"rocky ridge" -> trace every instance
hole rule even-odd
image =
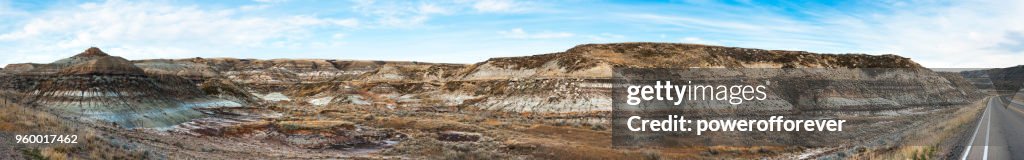
[[[565,159],[584,159],[649,156],[653,153],[610,148],[610,117],[614,68],[698,68],[755,69],[755,74],[772,76],[769,100],[753,102],[758,107],[738,109],[725,104],[705,103],[696,112],[748,113],[780,115],[810,113],[820,119],[844,116],[883,120],[887,123],[860,123],[852,125],[884,136],[852,140],[880,147],[900,139],[902,133],[930,123],[911,123],[918,119],[940,119],[948,112],[967,109],[969,103],[979,104],[982,95],[959,74],[933,72],[906,58],[890,55],[877,56],[857,54],[820,54],[796,51],[782,51],[686,44],[654,43],[582,44],[564,52],[530,56],[495,58],[473,64],[305,59],[274,59],[270,60],[219,58],[124,60],[91,47],[81,54],[49,64],[11,64],[0,71],[0,95],[34,109],[62,111],[66,119],[104,127],[104,131],[136,141],[128,143],[144,148],[133,151],[174,159],[287,158],[353,158],[397,155],[441,159],[472,159],[476,158],[505,159],[515,157]],[[652,152],[673,159],[701,157],[722,148],[670,148]],[[785,158],[788,153],[799,154],[803,149],[779,148],[740,148],[740,155]],[[745,75],[726,72],[730,74],[690,75],[708,78],[725,78]],[[795,140],[808,138],[795,134],[771,137],[775,140]],[[837,153],[860,153],[864,151],[851,147]],[[113,123],[94,123],[79,121],[80,117]],[[888,151],[892,148],[877,148],[867,152]]]
[[[853,108],[881,108],[894,109],[950,103],[964,103],[968,97],[944,97],[939,94],[964,87],[942,76],[923,68],[909,59],[892,55],[877,56],[858,54],[819,54],[800,51],[767,50],[688,44],[654,43],[581,44],[564,52],[521,57],[494,58],[475,64],[445,64],[410,62],[364,61],[309,59],[281,59],[265,60],[222,58],[210,58],[135,60],[131,66],[116,58],[91,58],[109,56],[91,49],[79,55],[47,65],[33,64],[10,64],[4,72],[17,75],[60,74],[96,74],[141,75],[136,66],[148,77],[176,77],[167,79],[185,79],[181,84],[191,84],[198,87],[202,95],[227,99],[239,104],[270,103],[299,103],[315,105],[361,105],[411,109],[450,110],[470,109],[574,117],[601,117],[611,109],[611,87],[612,69],[616,67],[653,68],[903,68],[923,79],[914,80],[926,85],[927,92],[916,92],[929,99],[915,100],[913,96],[891,95],[877,91],[853,94],[860,97],[843,97],[839,94],[809,93],[820,97],[821,101],[799,104],[787,103],[776,109],[787,111]],[[54,72],[50,70],[67,68],[69,63],[83,66]],[[852,71],[838,77],[863,74],[857,71]],[[864,88],[845,88],[843,92],[865,90]]]

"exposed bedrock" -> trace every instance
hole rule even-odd
[[[770,100],[751,103],[765,103],[761,110],[775,112],[858,110],[887,110],[911,107],[928,107],[967,103],[980,97],[976,89],[958,75],[937,73],[922,67],[908,58],[892,55],[842,54],[822,54],[799,51],[768,50],[688,44],[656,43],[583,44],[562,52],[529,56],[494,58],[474,64],[452,64],[409,62],[313,59],[275,59],[269,60],[218,58],[132,60],[130,66],[120,59],[93,51],[51,64],[12,64],[2,71],[12,84],[4,84],[5,94],[21,94],[38,97],[33,102],[51,103],[47,95],[63,95],[64,89],[41,90],[42,86],[53,88],[75,88],[75,92],[119,92],[116,88],[94,88],[112,83],[136,85],[121,87],[156,88],[153,93],[122,93],[126,96],[154,97],[144,103],[187,102],[191,99],[218,99],[240,104],[273,103],[283,102],[308,104],[313,106],[334,105],[378,106],[392,108],[429,108],[447,110],[475,109],[516,113],[536,113],[549,116],[580,117],[605,116],[611,109],[612,72],[615,67],[646,68],[829,68],[833,69],[882,68],[900,69],[880,74],[851,70],[822,73],[779,75],[781,85],[772,88]],[[59,103],[84,101],[83,95],[61,98]],[[813,83],[830,84],[823,88],[805,88]],[[902,82],[884,81],[895,77]],[[79,64],[83,68],[65,69]],[[124,82],[104,82],[108,79]]]
[[[962,78],[953,74],[941,74],[922,67],[909,59],[893,55],[835,54],[821,54],[798,51],[783,51],[685,44],[647,43],[622,43],[581,45],[563,52],[521,57],[496,58],[470,65],[395,63],[388,63],[358,76],[336,78],[332,80],[301,84],[281,90],[282,95],[299,102],[308,102],[315,105],[336,104],[373,105],[409,107],[459,106],[518,113],[541,113],[564,116],[595,115],[611,110],[612,69],[616,67],[651,68],[829,68],[828,72],[810,72],[803,74],[776,74],[779,84],[772,88],[770,100],[751,103],[765,103],[761,110],[775,112],[863,110],[889,110],[913,107],[936,107],[967,103],[980,97],[979,93]],[[866,72],[857,68],[875,70]]]
[[[13,73],[3,78],[13,80],[3,86],[5,91],[17,94],[23,103],[84,115],[89,118],[110,122],[126,128],[143,127],[165,127],[174,125],[205,116],[192,108],[219,107],[240,107],[240,103],[209,97],[196,87],[191,81],[177,76],[155,75],[147,75],[143,69],[120,57],[110,56],[95,48],[90,48],[83,53],[48,64],[36,65],[41,67]]]

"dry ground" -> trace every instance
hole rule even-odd
[[[208,159],[246,159],[256,157],[282,159],[333,158],[372,159],[513,159],[517,158],[534,159],[680,159],[825,158],[830,157],[860,159],[903,159],[919,157],[942,157],[956,145],[953,140],[968,127],[978,112],[980,102],[966,107],[953,107],[930,110],[927,114],[914,117],[845,117],[886,119],[904,125],[900,131],[895,128],[897,136],[884,136],[889,143],[879,144],[849,144],[826,148],[809,148],[789,146],[757,146],[753,147],[711,146],[664,148],[616,148],[611,145],[611,132],[607,125],[592,125],[588,123],[569,123],[530,116],[467,109],[460,111],[447,111],[443,109],[403,108],[392,109],[384,106],[364,106],[342,105],[316,106],[281,103],[258,107],[218,110],[216,114],[281,115],[275,116],[259,116],[248,120],[207,126],[214,132],[190,133],[144,129],[127,130],[96,122],[82,123],[69,116],[62,116],[18,105],[10,105],[0,108],[0,133],[7,137],[13,134],[52,134],[59,133],[76,134],[84,137],[84,143],[56,145],[20,146],[5,151],[3,156],[19,158],[39,156],[57,159],[76,157],[107,159],[199,158]],[[361,133],[387,133],[397,144],[352,146],[340,148],[309,148],[284,140],[269,138],[282,134],[297,134],[349,138]],[[439,134],[446,131],[457,131],[481,134],[480,140],[459,142],[438,140]],[[935,121],[920,121],[921,118],[937,119]],[[872,124],[861,127],[877,127]],[[236,116],[214,116],[231,118]]]

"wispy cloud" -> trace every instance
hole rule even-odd
[[[375,25],[381,27],[397,27],[404,28],[421,26],[428,20],[434,16],[440,15],[444,15],[452,13],[451,9],[443,7],[439,5],[428,2],[400,1],[381,1],[366,0],[362,1],[356,1],[355,5],[351,8],[356,12],[373,19],[375,19],[376,23]]]
[[[12,2],[5,0],[0,0],[0,18],[6,17],[19,16],[25,16],[28,14],[23,11],[18,10],[11,7],[10,4]]]
[[[684,37],[681,41],[689,43],[717,43],[724,45],[771,49],[802,50],[831,53],[896,54],[911,58],[928,67],[1003,67],[1022,64],[1008,59],[1022,59],[1020,40],[1016,34],[1024,32],[1024,21],[1019,21],[1019,15],[1024,15],[1024,2],[1014,1],[941,1],[937,2],[919,1],[879,2],[837,2],[840,4],[805,4],[801,2],[754,2],[730,4],[703,1],[700,5],[687,5],[675,6],[678,12],[659,10],[617,14],[617,16],[632,23],[655,25],[657,30]]]
[[[473,8],[478,11],[485,12],[502,12],[519,11],[523,10],[521,2],[517,2],[512,0],[478,0],[473,4]]]
[[[685,37],[680,40],[680,42],[687,43],[701,44],[714,45],[720,45],[716,42],[709,41],[698,37]]]
[[[1024,33],[1020,32],[1008,32],[1010,33],[1006,33],[1005,37],[1006,41],[998,44],[996,48],[1005,50],[1014,53],[1024,53]]]
[[[464,0],[434,1],[388,1],[366,0],[356,0],[352,8],[356,12],[376,21],[378,27],[393,27],[404,28],[419,27],[423,25],[430,19],[440,16],[447,16],[456,14],[477,13],[524,13],[538,8],[535,2],[511,0],[474,0],[470,1]]]
[[[1012,33],[1024,31],[1024,21],[1019,21],[1019,15],[1024,15],[1024,2],[1018,1],[951,1],[949,2],[906,4],[882,4],[890,13],[860,18],[867,27],[849,28],[845,32],[862,35],[848,41],[858,44],[864,50],[870,51],[895,53],[913,58],[923,65],[933,67],[1005,67],[1023,64],[1013,59],[1024,59],[1024,54],[1015,53],[1007,48],[998,49],[1001,44],[1015,44]]]
[[[109,1],[98,3],[88,3],[44,12],[28,20],[27,23],[11,31],[0,33],[0,42],[13,47],[14,52],[29,54],[33,52],[73,54],[86,47],[93,46],[104,46],[116,51],[125,51],[120,54],[130,58],[155,58],[176,57],[243,48],[259,47],[277,42],[308,38],[320,29],[333,30],[355,27],[359,25],[357,20],[344,18],[325,18],[303,15],[272,17],[248,16],[235,9],[204,9],[194,6],[180,6],[162,3]],[[47,46],[38,48],[33,46]],[[209,50],[219,48],[223,50]]]
[[[747,1],[731,2],[709,1],[635,2],[488,0],[396,1],[355,0],[351,1],[316,1],[260,0],[248,2],[174,1],[140,2],[115,0],[94,2],[39,2],[27,7],[0,0],[0,47],[10,49],[0,56],[0,64],[20,62],[47,62],[79,52],[82,48],[95,45],[128,58],[175,58],[201,56],[220,56],[266,58],[308,58],[312,57],[401,60],[452,60],[438,55],[463,58],[453,62],[470,63],[496,56],[528,55],[563,50],[577,44],[648,41],[695,43],[769,49],[800,50],[827,53],[899,54],[929,67],[1002,67],[1023,64],[1015,60],[1024,59],[1024,22],[1017,19],[1024,14],[1024,2],[1008,0],[984,1],[838,1],[826,3],[810,1]],[[481,53],[468,56],[451,53]],[[527,49],[509,46],[532,46]]]
[[[553,32],[547,31],[535,33],[529,33],[524,30],[520,28],[516,28],[514,29],[502,31],[498,31],[499,34],[507,38],[520,39],[545,39],[562,38],[566,38],[574,36],[574,34],[566,32]]]

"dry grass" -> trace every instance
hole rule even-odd
[[[0,133],[16,135],[26,135],[30,134],[43,135],[76,135],[79,137],[76,144],[35,144],[18,146],[14,148],[21,151],[22,157],[29,158],[33,157],[38,158],[59,160],[64,159],[146,159],[146,155],[142,152],[130,150],[124,146],[115,144],[107,140],[110,137],[105,137],[97,131],[88,127],[80,126],[80,123],[68,121],[50,113],[29,108],[19,105],[8,104],[0,107]]]
[[[910,135],[907,140],[891,152],[881,153],[870,159],[932,159],[943,158],[937,154],[946,151],[951,150],[953,146],[947,145],[943,143],[956,138],[962,129],[966,128],[971,125],[981,114],[987,104],[987,99],[973,103],[966,107],[962,107],[954,110],[952,114],[947,114],[943,117],[937,117],[936,120],[942,120],[932,125],[927,125],[925,128],[918,130]]]

